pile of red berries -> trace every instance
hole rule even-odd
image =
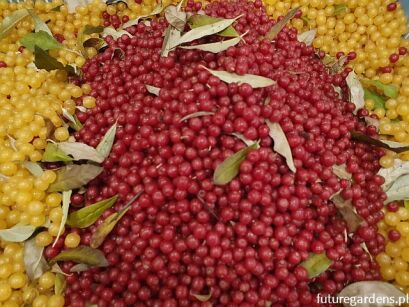
[[[344,87],[349,69],[334,75],[329,74],[312,47],[297,42],[297,30],[285,27],[272,42],[262,39],[274,23],[267,15],[260,1],[233,0],[210,3],[205,9],[207,15],[230,18],[243,14],[234,27],[240,33],[249,32],[240,44],[218,54],[194,50],[177,49],[165,57],[159,56],[167,23],[164,18],[153,20],[150,25],[142,23],[127,29],[133,36],[124,35],[117,40],[106,38],[109,48],[86,63],[83,68],[84,78],[92,87],[91,95],[97,99],[97,107],[77,115],[85,127],[74,135],[78,140],[95,147],[115,121],[119,126],[112,152],[104,164],[104,173],[89,185],[85,197],[88,204],[119,194],[121,200],[114,209],[106,211],[101,220],[81,234],[83,244],[89,244],[91,234],[102,221],[138,192],[144,192],[101,246],[110,264],[108,268],[94,269],[67,277],[66,301],[68,306],[85,306],[86,302],[100,306],[205,306],[213,304],[219,306],[314,306],[316,294],[334,294],[353,281],[380,279],[378,267],[372,256],[383,250],[385,240],[377,232],[376,223],[384,217],[381,210],[385,196],[381,188],[384,179],[377,175],[382,150],[352,141],[350,131],[355,130],[371,135],[376,132],[359,119],[365,112],[354,115],[354,105],[340,98],[332,86]],[[241,165],[239,175],[227,185],[214,185],[213,180],[214,169],[224,160],[246,145],[231,133],[240,133],[250,140],[260,140],[260,148],[250,153]],[[203,66],[216,70],[264,76],[276,80],[278,84],[262,89],[254,89],[247,84],[226,84],[206,71]],[[280,124],[288,139],[297,171],[291,172],[282,157],[274,152],[266,119]],[[340,189],[343,198],[350,201],[364,221],[352,237],[347,235],[347,225],[330,199]],[[312,281],[300,263],[308,258],[310,253],[324,253],[334,262],[328,270]],[[333,172],[333,165],[345,165],[353,180],[340,179]],[[184,116],[201,111],[214,112],[214,114],[181,121]],[[151,85],[161,89],[158,97],[149,93],[144,85]],[[73,205],[81,206],[84,196],[76,193],[73,197]],[[208,302],[201,302],[196,295],[208,295]],[[114,51],[120,47],[125,57],[118,57]],[[69,271],[71,264],[66,263],[62,269]],[[196,5],[190,0],[186,6],[192,8]]]

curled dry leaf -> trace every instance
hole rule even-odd
[[[181,122],[194,118],[205,116],[209,116],[214,115],[214,112],[200,111],[198,112],[192,113],[180,119],[180,123]]]
[[[112,27],[107,27],[103,30],[102,35],[104,37],[109,36],[109,35],[113,37],[116,40],[122,36],[122,35],[126,35],[130,37],[132,36],[130,33],[124,30],[117,30]]]
[[[28,9],[21,9],[13,12],[4,18],[0,26],[0,39],[2,39],[10,34],[10,33],[15,26],[22,20],[30,14]]]
[[[342,216],[345,221],[346,222],[349,233],[354,233],[359,227],[362,223],[362,219],[356,212],[350,200],[345,200],[338,194],[337,194],[333,196],[331,200]]]
[[[153,86],[149,85],[145,85],[146,88],[148,92],[154,95],[159,96],[160,92],[160,88]]]
[[[180,10],[175,6],[173,5],[169,5],[165,10],[165,17],[169,24],[173,26],[175,28],[180,31],[183,31],[185,27],[187,19],[187,14],[184,12]]]
[[[55,181],[48,187],[48,192],[55,192],[66,191],[80,188],[99,175],[104,169],[101,167],[90,164],[83,164],[81,165],[69,165],[61,168],[56,171],[57,177]]]
[[[36,177],[40,177],[42,176],[44,172],[40,165],[38,163],[29,161],[23,161],[22,164],[23,167],[27,169],[30,173]]]
[[[67,219],[67,223],[70,227],[79,228],[85,228],[95,223],[100,216],[108,209],[112,207],[116,202],[118,198],[116,195],[112,197],[82,208],[70,214]]]
[[[399,159],[395,159],[393,167],[387,168],[381,168],[378,173],[378,175],[383,177],[385,181],[382,187],[383,187],[384,191],[387,191],[394,182],[401,176],[409,174],[409,162],[407,161],[403,161]]]
[[[317,277],[324,272],[331,266],[333,262],[327,257],[325,253],[320,253],[322,254],[310,254],[310,256],[304,261],[300,264],[300,265],[306,269],[308,273],[308,277],[311,279]]]
[[[214,53],[218,53],[226,50],[229,48],[234,46],[238,44],[247,33],[247,32],[242,35],[231,39],[213,43],[203,44],[188,46],[180,46],[180,48],[187,49],[196,49],[200,50]]]
[[[188,23],[191,29],[192,29],[206,25],[213,24],[215,23],[223,20],[223,18],[208,16],[203,13],[202,14],[198,13],[199,14],[193,15],[188,19]],[[230,26],[223,30],[215,34],[219,35],[217,36],[228,37],[235,37],[239,36],[239,34],[234,28],[231,24]]]
[[[10,228],[0,230],[0,238],[5,241],[12,242],[22,242],[30,238],[36,229],[37,228],[31,225],[20,225],[18,224]]]
[[[104,136],[96,148],[96,149],[104,159],[108,157],[112,148],[115,138],[117,126],[116,122],[114,125],[110,127],[110,129],[106,132]]]
[[[388,282],[376,281],[362,281],[353,283],[345,287],[337,296],[340,297],[349,298],[349,303],[353,301],[357,302],[357,299],[361,299],[364,303],[358,305],[361,307],[380,307],[395,306],[395,304],[387,304],[386,302],[406,302],[406,295],[397,288],[392,284]],[[374,303],[368,303],[370,302],[369,298],[375,294],[378,302],[382,302],[382,304]],[[344,304],[344,306],[353,306],[356,304]]]
[[[245,146],[250,146],[255,143],[253,142],[255,141],[247,139],[243,134],[239,133],[232,133],[232,135],[239,139],[244,143],[247,145]]]
[[[63,231],[65,226],[66,221],[68,216],[69,208],[71,200],[72,190],[68,190],[70,191],[63,191],[62,196],[62,216],[60,226],[57,235],[53,244],[52,247],[54,247]]]
[[[51,260],[52,264],[58,261],[72,261],[76,263],[82,263],[94,267],[105,267],[109,264],[102,251],[86,246],[79,246],[79,247],[72,249],[65,250]]]
[[[289,145],[288,141],[284,132],[281,127],[278,123],[274,123],[269,120],[266,120],[266,123],[269,129],[269,134],[272,139],[274,143],[274,151],[275,151],[279,154],[285,158],[287,165],[291,171],[295,173],[296,171],[296,167],[295,167],[290,146]]]
[[[299,41],[304,43],[308,46],[312,45],[313,42],[315,38],[317,31],[316,29],[314,29],[298,34],[297,38],[298,40]]]
[[[346,79],[346,82],[349,89],[349,93],[350,101],[356,106],[355,113],[360,109],[364,107],[365,103],[364,94],[364,90],[358,78],[358,77],[354,71],[351,71],[348,75]]]
[[[38,278],[49,269],[49,266],[43,255],[44,247],[39,247],[35,242],[35,237],[34,239],[29,240],[24,243],[24,248],[23,252],[25,271],[30,280],[33,281]]]
[[[192,296],[196,299],[201,302],[206,302],[210,300],[212,296],[212,291],[210,290],[211,291],[207,294],[197,294],[191,293]]]
[[[204,66],[201,66],[205,69],[212,74],[212,75],[217,77],[224,82],[229,83],[236,83],[240,85],[241,84],[246,83],[253,87],[254,88],[258,88],[267,87],[276,84],[274,80],[264,77],[256,75],[249,74],[239,75],[234,73],[230,73],[225,71],[219,71],[210,69]]]
[[[214,184],[219,185],[223,185],[228,183],[235,178],[238,174],[242,163],[250,152],[259,148],[259,143],[253,143],[253,144],[242,149],[237,152],[223,161],[222,163],[218,165],[214,173],[213,180]]]
[[[333,172],[338,178],[343,179],[350,180],[352,179],[352,175],[346,170],[346,165],[344,164],[340,165],[334,165],[332,168]]]
[[[392,151],[397,153],[401,153],[407,151],[409,151],[409,144],[405,144],[391,141],[383,140],[376,139],[368,136],[360,132],[354,131],[352,131],[351,134],[352,139],[356,141],[383,148],[385,148]]]
[[[265,38],[271,41],[275,39],[275,38],[278,34],[286,25],[297,13],[299,9],[300,8],[295,8],[291,10],[290,10],[284,18],[283,18],[274,25],[272,27],[266,35]]]
[[[82,160],[88,160],[100,163],[104,161],[104,157],[94,148],[86,144],[77,142],[61,142],[61,143],[54,144],[66,154],[72,156],[75,161]]]

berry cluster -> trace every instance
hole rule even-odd
[[[354,130],[373,135],[375,131],[361,122],[353,113],[354,105],[345,101],[334,91],[333,86],[344,87],[348,70],[330,76],[311,48],[297,41],[297,30],[284,27],[273,43],[262,39],[274,22],[267,15],[260,1],[251,2],[237,0],[210,3],[205,10],[208,15],[229,18],[242,15],[235,27],[240,34],[249,31],[242,43],[219,54],[180,49],[170,52],[169,57],[159,57],[167,22],[161,17],[148,25],[142,23],[127,29],[134,37],[124,35],[116,41],[108,37],[109,48],[85,63],[83,70],[85,79],[92,87],[90,95],[96,98],[96,107],[76,116],[85,124],[83,129],[75,134],[77,140],[96,146],[110,126],[117,122],[119,127],[111,154],[104,162],[104,173],[90,184],[85,197],[89,204],[118,194],[121,198],[118,207],[140,191],[144,191],[101,247],[110,264],[109,268],[92,270],[67,277],[66,303],[70,306],[84,306],[88,302],[104,306],[201,306],[198,295],[208,295],[208,302],[225,305],[263,306],[268,302],[275,306],[313,306],[316,294],[335,294],[352,281],[380,279],[378,268],[368,251],[375,255],[384,249],[384,238],[377,234],[376,223],[384,217],[381,210],[385,196],[381,188],[384,179],[376,175],[383,151],[351,141],[350,131]],[[240,133],[250,140],[260,140],[260,149],[251,152],[241,165],[239,175],[227,185],[217,186],[212,181],[214,170],[223,161],[245,145],[231,133]],[[261,75],[276,80],[277,84],[265,89],[254,89],[247,84],[224,83],[202,67],[237,73]],[[273,151],[266,119],[280,124],[288,138],[297,171],[292,174],[283,159]],[[340,191],[344,200],[350,200],[364,221],[353,235],[347,236],[347,226],[331,200],[332,195]],[[325,253],[334,264],[316,279],[310,279],[305,268],[299,265],[311,254]],[[351,181],[338,178],[331,168],[335,165],[344,165],[352,177]],[[87,244],[100,221],[81,233],[82,244]],[[184,116],[201,111],[215,114],[181,121]],[[161,88],[159,96],[151,95],[146,88],[146,84]],[[81,207],[83,195],[73,195],[73,202]],[[117,57],[117,48],[124,50],[124,57]],[[46,254],[58,253],[57,249],[49,247]],[[69,270],[72,264],[64,263],[63,270]],[[103,219],[112,213],[112,208],[104,213]]]

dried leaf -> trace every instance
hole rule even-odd
[[[308,273],[308,277],[311,279],[317,277],[324,272],[331,266],[333,262],[327,257],[325,253],[320,253],[322,254],[310,254],[309,258],[308,258],[300,264],[300,265],[306,269]]]
[[[357,298],[363,303],[359,303],[359,307],[373,307],[377,306],[388,307],[388,306],[392,307],[398,305],[394,302],[401,302],[399,305],[404,302],[406,302],[406,294],[402,292],[391,283],[387,282],[379,281],[363,281],[359,282],[356,282],[348,285],[337,295],[339,298],[343,298],[342,302],[350,302],[347,304],[345,303],[344,306],[357,306],[354,302],[358,302]],[[370,303],[372,301],[371,298],[375,294],[376,298],[376,302]],[[378,302],[382,302],[382,304],[378,304]]]
[[[386,203],[388,203],[394,201],[398,201],[402,200],[409,199],[409,174],[408,174],[401,176],[394,181],[386,192],[387,198],[385,202]]]
[[[25,161],[21,162],[24,168],[26,168],[30,173],[36,177],[40,177],[42,176],[44,172],[40,165],[38,163],[29,161]]]
[[[72,213],[68,216],[67,223],[70,227],[79,228],[85,228],[95,223],[98,219],[106,210],[110,208],[117,202],[118,196],[113,196],[113,197],[106,199],[85,207]]]
[[[315,29],[314,29],[298,34],[297,38],[298,40],[299,41],[304,43],[308,46],[311,46],[316,36],[317,30]]]
[[[47,33],[51,36],[53,36],[52,32],[51,31],[47,25],[35,12],[35,10],[31,9],[28,10],[28,11],[34,22],[34,28],[35,32],[38,32],[43,31]]]
[[[112,27],[106,27],[102,33],[102,36],[105,37],[110,35],[111,36],[116,40],[122,36],[122,35],[126,35],[130,37],[132,36],[130,33],[124,30],[117,30]]]
[[[344,164],[340,165],[333,165],[332,169],[334,174],[339,178],[342,179],[350,180],[352,179],[352,175],[346,170],[346,165]]]
[[[213,43],[202,44],[189,46],[180,46],[180,48],[187,49],[196,49],[200,50],[214,53],[218,53],[226,50],[229,48],[234,46],[238,44],[247,33],[247,32],[242,35],[231,39]]]
[[[68,215],[70,203],[71,201],[72,190],[68,190],[70,191],[63,191],[62,196],[62,217],[59,229],[57,235],[53,244],[52,247],[54,247],[63,231],[65,226]]]
[[[77,189],[85,185],[90,181],[99,175],[104,169],[101,167],[90,164],[83,164],[81,165],[69,165],[59,169],[56,171],[57,177],[55,181],[49,187],[48,192],[56,192]]]
[[[329,65],[327,65],[330,73],[332,74],[336,74],[342,71],[348,59],[348,57],[346,56],[341,56],[340,58],[333,63]]]
[[[48,53],[37,46],[35,46],[34,49],[34,54],[35,58],[34,62],[35,66],[39,69],[44,69],[48,71],[59,70],[64,70],[68,73],[72,75],[75,75],[75,71],[73,67],[69,65],[64,65],[56,60],[55,58],[51,57]]]
[[[300,8],[295,8],[291,10],[290,10],[284,18],[276,23],[269,31],[266,35],[265,38],[271,41],[275,39],[275,38],[278,34],[286,25],[297,13],[299,9]]]
[[[145,85],[148,92],[157,96],[159,96],[160,92],[160,88],[155,87],[150,85]]]
[[[352,139],[356,141],[383,148],[390,150],[397,153],[401,153],[407,151],[409,151],[409,144],[405,144],[391,141],[381,140],[376,139],[368,136],[360,132],[354,131],[352,131],[351,134]]]
[[[115,138],[117,126],[116,122],[106,133],[96,148],[96,149],[101,155],[104,159],[108,157],[112,148]]]
[[[202,302],[207,302],[211,299],[212,295],[212,291],[210,290],[211,291],[207,294],[197,294],[191,293],[191,295],[199,301]]]
[[[66,154],[72,156],[75,161],[82,160],[88,160],[93,161],[98,163],[102,163],[104,161],[104,157],[94,148],[86,144],[77,142],[63,142],[59,143],[56,143],[56,146]]]
[[[245,145],[246,143],[246,146],[250,146],[255,142],[252,140],[250,140],[246,138],[243,134],[239,133],[233,133],[231,134],[241,140]]]
[[[214,115],[214,112],[200,111],[198,112],[192,113],[186,116],[181,119],[180,118],[180,122],[194,118],[205,116],[209,116]]]
[[[342,216],[345,221],[346,222],[349,233],[354,233],[359,227],[362,223],[362,218],[356,213],[354,208],[350,200],[345,200],[338,194],[334,195],[331,200]]]
[[[221,80],[227,83],[236,83],[240,85],[241,84],[246,83],[253,87],[254,88],[258,88],[267,87],[276,84],[274,80],[264,77],[256,75],[247,74],[243,75],[239,75],[234,73],[230,73],[225,71],[219,71],[208,69],[207,67],[201,66],[204,68],[208,71],[214,76],[218,77]]]
[[[223,20],[223,18],[220,18],[209,16],[202,14],[197,14],[192,16],[188,19],[188,23],[191,29],[192,29],[212,24],[219,22]],[[239,33],[236,31],[232,25],[231,25],[224,30],[215,34],[219,35],[217,36],[230,37],[238,37]]]
[[[378,173],[377,175],[382,176],[385,180],[385,181],[382,187],[383,187],[384,191],[387,191],[396,180],[401,176],[409,174],[409,162],[407,161],[403,161],[399,159],[395,159],[393,167],[387,168],[381,168]]]
[[[340,15],[346,12],[347,10],[347,5],[345,4],[336,4],[334,7],[334,14],[335,16]]]
[[[22,20],[29,15],[29,11],[26,9],[21,9],[13,12],[9,15],[4,18],[0,26],[0,39],[2,39],[10,34],[10,33],[15,26]]]
[[[48,264],[43,255],[44,247],[37,246],[35,242],[35,238],[29,240],[24,243],[24,252],[23,252],[25,271],[30,280],[33,281],[38,278],[46,272],[49,268]]]
[[[194,28],[183,35],[180,38],[176,43],[176,45],[171,47],[177,47],[175,46],[190,42],[203,37],[215,34],[227,28],[233,24],[237,19],[241,17],[241,15],[233,19],[224,19],[220,21],[210,24],[195,28]]]
[[[373,259],[373,257],[368,248],[365,242],[362,242],[360,245],[363,250],[368,254],[371,259],[372,261]]]
[[[154,8],[152,12],[146,15],[142,15],[136,18],[137,19],[130,20],[124,24],[123,23],[122,28],[127,28],[138,24],[139,22],[139,20],[155,15],[160,14],[163,10],[164,7],[163,6],[162,0],[160,0],[156,7]]]
[[[43,155],[42,162],[69,162],[73,161],[73,159],[60,149],[59,149],[57,145],[53,143],[47,143],[47,145]]]
[[[109,264],[101,250],[96,249],[86,246],[79,246],[79,247],[72,249],[65,250],[51,260],[52,264],[58,261],[72,261],[76,263],[80,263],[95,267],[105,267]]]
[[[175,28],[180,31],[183,31],[185,27],[187,19],[187,15],[185,12],[178,10],[177,6],[171,5],[165,9],[165,17],[169,24],[173,26]]]
[[[235,178],[238,174],[242,163],[246,158],[249,153],[254,150],[258,149],[259,146],[258,143],[253,143],[251,146],[245,147],[226,159],[220,164],[217,167],[214,173],[213,180],[214,184],[219,185],[223,185],[228,183]]]
[[[82,54],[86,57],[87,55],[84,48],[85,35],[100,33],[104,31],[104,27],[100,26],[94,27],[95,26],[86,25],[82,30],[78,32],[77,39],[77,46]]]
[[[73,274],[68,274],[64,272],[58,264],[59,263],[54,263],[51,268],[51,272],[57,273],[61,274],[65,276],[70,276]]]
[[[284,132],[281,127],[279,123],[274,123],[266,119],[266,123],[269,129],[269,134],[272,139],[274,143],[274,151],[275,151],[279,154],[285,158],[287,165],[291,171],[295,173],[296,171],[296,167],[295,167],[290,146]]]
[[[99,50],[104,47],[108,45],[106,43],[103,39],[99,38],[89,38],[83,42],[83,47],[87,48],[92,47],[96,49],[97,50]]]
[[[363,80],[364,85],[370,87],[372,87],[378,90],[379,92],[387,97],[392,98],[397,98],[399,93],[398,89],[395,85],[391,84],[385,85],[387,84],[384,84],[378,80]]]
[[[1,229],[0,232],[0,238],[5,241],[10,242],[22,242],[30,238],[36,229],[37,228],[31,225],[22,225],[18,224],[8,229]]]
[[[384,109],[386,100],[385,98],[372,91],[368,89],[364,89],[364,96],[365,100],[372,100],[374,103],[375,109],[379,108]]]
[[[181,32],[176,29],[170,25],[169,25],[165,32],[165,36],[163,42],[161,53],[162,58],[163,57],[167,57],[170,51],[176,46],[177,46],[177,41],[179,40],[181,36]]]
[[[364,90],[358,78],[358,77],[354,71],[351,71],[348,75],[346,79],[346,82],[349,89],[349,93],[350,101],[356,106],[355,113],[360,109],[364,108],[365,104],[364,94]]]
[[[69,120],[69,124],[71,128],[72,128],[76,131],[77,131],[81,130],[83,126],[81,122],[78,119],[74,113],[74,115],[70,113],[64,108],[62,108],[62,113],[65,119]]]
[[[54,291],[56,295],[63,295],[65,291],[66,286],[66,282],[65,278],[63,274],[57,273],[55,277],[55,280]]]
[[[118,222],[127,212],[131,207],[132,203],[138,199],[143,192],[140,192],[134,196],[122,209],[106,218],[103,223],[99,225],[94,233],[91,238],[90,246],[94,248],[98,248],[113,229]]]
[[[91,268],[93,267],[90,266],[86,264],[81,263],[74,265],[70,270],[70,272],[75,273],[86,271],[90,269]]]

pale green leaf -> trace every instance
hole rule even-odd
[[[188,19],[188,23],[191,29],[197,28],[203,26],[213,24],[217,22],[219,22],[223,20],[223,18],[219,18],[200,14],[195,14],[197,15],[193,15]],[[230,37],[238,37],[239,35],[240,34],[236,31],[232,25],[231,25],[224,30],[215,34],[219,35],[217,36]]]
[[[36,229],[37,228],[31,225],[20,225],[18,224],[10,228],[0,230],[0,238],[5,241],[12,242],[22,242],[30,238]]]
[[[31,281],[37,279],[43,275],[49,268],[48,264],[43,255],[44,247],[39,247],[35,242],[35,238],[34,238],[24,242],[24,249],[23,254],[24,260],[25,272]]]
[[[313,30],[306,31],[302,33],[298,34],[297,38],[298,40],[299,41],[304,43],[308,46],[311,46],[316,36],[317,30],[315,29],[311,29]]]
[[[375,109],[384,109],[386,100],[385,98],[370,90],[365,88],[364,91],[364,96],[365,100],[370,100],[374,101],[375,107]]]
[[[102,251],[86,246],[79,246],[79,247],[72,249],[65,250],[51,260],[52,264],[58,261],[72,261],[76,263],[81,263],[89,265],[95,267],[104,267],[108,266],[108,262],[105,257]]]
[[[38,163],[29,161],[25,161],[21,162],[24,168],[26,168],[30,173],[36,177],[40,177],[42,176],[44,172],[40,165]]]
[[[26,34],[23,38],[21,38],[19,42],[25,47],[29,50],[33,52],[35,48],[35,46],[37,46],[43,50],[60,49],[64,46],[60,43],[52,36],[46,32],[42,31],[38,31],[40,32]]]
[[[97,177],[104,169],[101,167],[90,164],[82,164],[80,165],[69,165],[61,168],[56,171],[57,177],[55,181],[49,186],[48,192],[53,192],[66,191],[80,188],[85,185],[90,181]]]
[[[364,94],[364,90],[361,83],[358,78],[358,77],[354,71],[351,71],[348,75],[346,79],[346,82],[349,89],[349,93],[350,101],[356,106],[355,111],[355,113],[360,109],[364,108],[365,104]]]
[[[274,143],[274,151],[275,151],[279,154],[285,158],[287,165],[291,171],[295,173],[296,171],[296,167],[295,167],[290,146],[289,145],[288,141],[284,132],[281,127],[279,123],[274,123],[266,119],[266,123],[269,129],[269,134],[272,139]]]
[[[55,277],[54,293],[57,295],[64,295],[66,286],[66,282],[65,277],[63,274],[59,273],[57,273]]]
[[[33,9],[29,9],[29,12],[34,22],[34,28],[35,32],[38,32],[43,31],[47,33],[51,36],[53,36],[52,32],[51,31],[45,22],[37,15]]]
[[[290,10],[286,16],[281,20],[279,21],[274,25],[272,27],[266,35],[265,38],[271,41],[275,39],[278,34],[286,25],[297,13],[299,9],[300,8],[295,8],[291,10]]]
[[[10,33],[15,26],[22,20],[29,15],[29,11],[26,9],[21,9],[13,12],[9,15],[4,18],[0,26],[0,39],[2,39],[10,34]]]
[[[62,108],[62,113],[65,119],[69,120],[69,126],[75,130],[76,131],[77,131],[81,130],[83,126],[81,122],[78,119],[75,114],[72,114],[68,112],[65,108]]]
[[[198,112],[192,113],[187,115],[184,117],[180,119],[180,123],[181,122],[194,118],[205,116],[209,116],[214,115],[214,112],[200,111]]]
[[[378,90],[379,92],[387,97],[392,98],[397,98],[399,93],[398,89],[395,85],[391,84],[383,84],[381,81],[377,80],[363,80],[364,85],[367,86],[372,87]]]
[[[70,269],[70,272],[75,273],[86,271],[90,269],[91,267],[92,269],[92,267],[86,264],[80,263],[79,263],[75,265]]]
[[[116,40],[122,36],[122,35],[126,35],[130,37],[132,36],[130,33],[124,30],[117,30],[112,27],[106,27],[102,33],[102,36],[105,37],[110,35],[111,36]]]
[[[378,175],[383,177],[385,181],[382,187],[386,192],[394,182],[401,176],[409,174],[409,161],[404,161],[399,159],[395,159],[394,161],[394,165],[392,167],[388,168],[380,168],[380,169],[377,174]]]
[[[68,190],[70,191],[63,191],[62,196],[62,217],[59,229],[56,237],[54,242],[52,246],[54,247],[63,231],[68,216],[69,208],[71,200],[72,190]]]
[[[308,277],[311,279],[317,277],[324,272],[331,266],[333,262],[327,257],[325,253],[320,253],[322,254],[310,254],[309,258],[301,263],[300,265],[306,269],[308,273]]]
[[[409,174],[408,174],[401,176],[394,181],[389,189],[386,191],[387,199],[384,203],[388,203],[394,201],[398,201],[402,200],[409,199]]]
[[[257,149],[259,147],[258,143],[253,143],[251,146],[245,147],[226,159],[219,165],[217,167],[214,173],[213,180],[214,184],[219,185],[224,185],[228,183],[236,177],[239,173],[240,167],[242,163],[250,152]]]
[[[247,145],[245,146],[250,146],[255,143],[253,142],[255,141],[247,139],[243,134],[239,133],[232,133],[232,135],[239,139],[245,144]]]
[[[169,5],[165,10],[165,17],[169,24],[173,26],[175,28],[180,31],[183,31],[185,27],[187,19],[187,15],[185,12],[178,10],[176,6],[172,5]]]
[[[106,133],[96,148],[96,149],[101,155],[104,159],[108,157],[114,143],[116,132],[117,127],[117,123],[115,123]]]
[[[73,161],[73,158],[69,156],[64,152],[60,149],[59,149],[57,145],[53,143],[47,143],[42,159],[43,162],[69,162]]]
[[[94,148],[86,144],[77,142],[63,142],[59,143],[54,144],[66,154],[72,156],[75,161],[82,160],[88,160],[100,163],[104,161],[104,157]]]
[[[218,53],[226,50],[229,48],[234,46],[238,44],[247,33],[247,32],[242,35],[231,39],[218,42],[203,44],[188,46],[179,46],[180,48],[187,49],[195,49],[214,53]]]
[[[230,84],[231,83],[236,83],[240,85],[241,84],[246,83],[253,87],[254,88],[258,88],[267,87],[275,84],[277,83],[273,80],[265,77],[250,74],[240,75],[223,71],[212,70],[206,67],[202,66],[204,68],[214,76],[218,77],[222,81]]]
[[[165,34],[162,46],[161,52],[161,56],[163,57],[167,57],[170,51],[176,46],[177,46],[177,42],[180,38],[182,33],[175,28],[170,25],[169,25],[165,32]]]

